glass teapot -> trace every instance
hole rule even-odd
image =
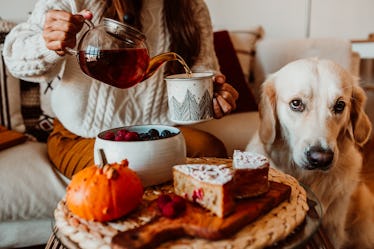
[[[77,51],[67,48],[68,52],[77,55],[78,62],[82,71],[89,76],[112,86],[123,89],[128,88],[152,76],[157,69],[165,62],[175,60],[179,61],[183,66],[188,74],[191,72],[183,59],[178,54],[171,52],[160,54],[154,57],[150,58],[147,47],[145,35],[138,30],[128,25],[109,18],[104,18],[102,23],[95,27],[91,21],[85,19],[85,22],[89,27],[88,31],[84,34],[78,43]]]

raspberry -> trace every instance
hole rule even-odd
[[[106,132],[103,136],[103,139],[108,140],[114,140],[115,138],[115,133],[110,131]]]
[[[161,212],[162,211],[163,216],[167,217],[168,218],[175,218],[177,215],[178,214],[175,207],[175,203],[173,202],[169,202],[162,208]]]
[[[121,129],[117,131],[116,134],[117,135],[124,136],[128,131],[125,129]]]
[[[124,141],[125,140],[123,136],[122,135],[118,135],[118,134],[114,137],[114,141]]]
[[[140,140],[139,136],[137,132],[128,131],[124,136],[124,140],[127,141],[136,141]]]
[[[164,206],[168,203],[172,201],[172,199],[169,195],[163,194],[164,195],[160,195],[157,200],[157,203],[160,210],[162,210]]]
[[[175,209],[178,214],[180,214],[185,211],[186,207],[186,204],[185,199],[181,198],[183,197],[178,196],[174,196],[172,199],[172,201],[174,204]]]
[[[195,203],[197,199],[202,200],[204,196],[204,193],[202,189],[200,187],[199,189],[195,189],[193,192],[192,198]]]
[[[114,140],[117,141],[124,141],[124,137],[122,135],[118,134],[116,134]]]
[[[170,195],[163,194],[165,195],[160,195],[157,200],[157,203],[160,210],[163,216],[170,218],[174,218],[180,215],[184,212],[186,208],[186,204],[184,199],[179,196],[175,196],[171,197]]]
[[[125,129],[120,129],[122,130],[118,130],[115,135],[115,139],[113,140],[118,141],[125,141],[125,136],[128,131]]]

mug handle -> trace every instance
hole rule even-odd
[[[93,22],[87,19],[85,19],[84,21],[84,25],[85,24],[88,26],[89,30],[87,32],[91,30],[95,27],[93,23],[91,23]],[[68,54],[73,55],[77,55],[78,53],[78,51],[72,48],[68,47],[65,48],[65,49]]]

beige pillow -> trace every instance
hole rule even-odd
[[[66,187],[69,181],[66,177],[62,176],[51,163],[48,158],[47,151],[47,145],[43,143],[28,141],[25,143],[0,151],[0,163],[1,167],[0,176],[1,187],[0,196],[1,203],[0,208],[0,222],[6,221],[25,220],[30,219],[49,218],[53,216],[53,211],[56,206],[58,201],[64,196]]]
[[[233,30],[229,32],[234,48],[236,51],[243,72],[248,84],[251,80],[253,70],[256,47],[257,42],[264,36],[264,32],[263,27],[259,26],[254,28],[246,30]]]

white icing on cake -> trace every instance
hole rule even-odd
[[[217,165],[201,164],[185,164],[179,165],[174,166],[174,169],[179,171],[190,176],[199,181],[201,181],[214,184],[218,184],[222,185],[232,180],[233,176],[233,171],[228,165],[224,164]]]
[[[234,150],[233,159],[233,165],[234,169],[244,169],[248,168],[253,169],[259,168],[266,165],[270,165],[268,159],[264,156],[263,155],[252,152],[242,151],[238,150]]]

